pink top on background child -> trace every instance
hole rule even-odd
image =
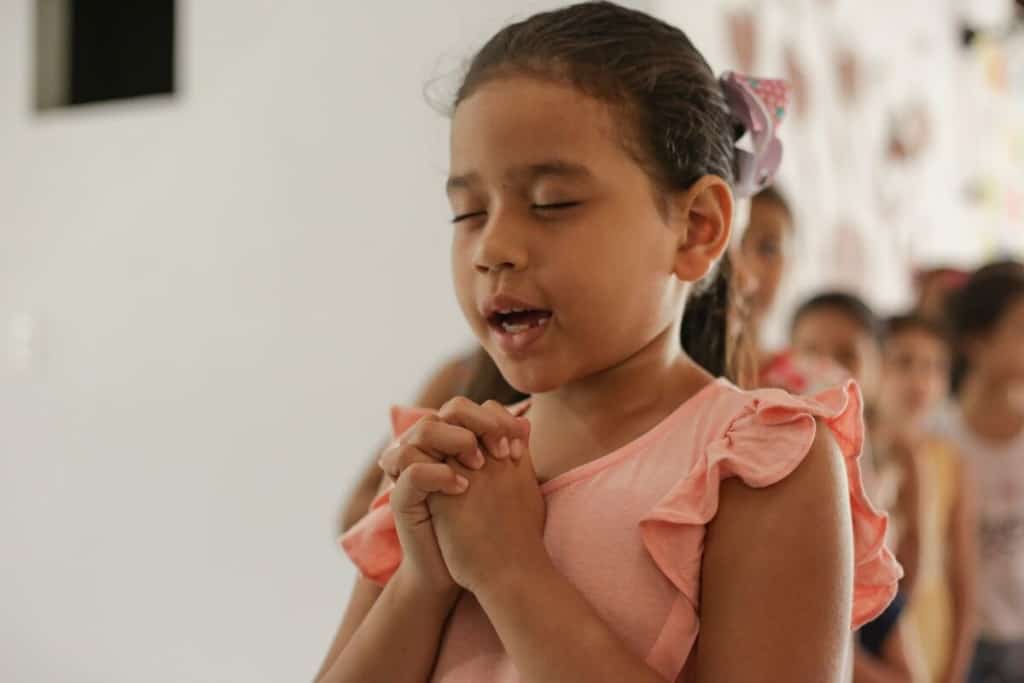
[[[887,519],[870,504],[862,486],[858,459],[864,439],[860,391],[852,381],[812,397],[796,397],[776,389],[743,392],[724,380],[713,381],[645,434],[621,448],[553,478],[540,486],[546,503],[544,543],[556,568],[568,578],[633,652],[670,682],[678,678],[699,632],[700,579],[705,528],[717,512],[720,481],[736,476],[753,488],[767,487],[789,476],[811,449],[818,417],[831,429],[845,460],[852,513],[855,566],[852,627],[856,628],[877,616],[894,597],[902,571],[884,544]],[[471,593],[462,593],[444,632],[432,680],[446,682],[490,681],[510,683],[521,679],[488,619]],[[370,513],[341,538],[341,545],[365,577],[383,586],[402,560],[387,491],[374,501]],[[391,413],[397,437],[428,411],[396,409]]]

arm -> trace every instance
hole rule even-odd
[[[433,668],[445,622],[457,598],[457,590],[441,595],[419,587],[415,578],[399,569],[382,591],[363,579],[359,580],[334,643],[316,679],[316,683],[343,683],[353,681],[361,683],[397,683],[405,681],[420,683],[427,680]]]
[[[896,553],[897,558],[904,570],[904,577],[901,582],[901,591],[908,599],[912,595],[918,572],[920,557],[920,532],[923,514],[921,495],[921,470],[916,454],[912,448],[908,446],[899,448],[898,456],[902,479],[896,504],[904,521],[904,527]]]
[[[365,618],[382,592],[381,588],[360,576],[356,581],[347,607],[329,650],[314,680],[318,683],[322,680],[328,669],[334,662],[348,643],[355,631]]]
[[[907,683],[909,679],[904,675],[892,671],[890,667],[863,649],[859,644],[855,644],[853,675],[853,683]]]
[[[438,410],[451,398],[459,393],[468,381],[471,370],[471,356],[455,358],[438,368],[430,378],[414,402],[415,406]],[[344,503],[338,522],[339,533],[344,533],[365,515],[379,489],[382,479],[382,473],[376,462],[384,449],[380,449],[366,467],[352,492]]]
[[[950,560],[953,607],[954,636],[949,670],[943,679],[944,683],[954,683],[964,680],[973,651],[975,635],[974,610],[975,604],[976,540],[974,487],[969,465],[961,460],[957,485],[957,496],[952,516],[952,541],[950,545]]]
[[[854,683],[909,683],[926,680],[915,629],[909,628],[909,623],[901,620],[893,628],[883,646],[882,658],[877,658],[857,643],[854,654]]]
[[[853,584],[853,557],[848,489],[844,464],[828,430],[820,425],[809,454],[792,475],[769,488],[755,490],[734,479],[723,483],[719,512],[708,531],[702,568],[701,629],[694,661],[697,683],[752,683],[782,681],[810,681],[834,683],[842,680],[851,619]]]
[[[475,594],[524,680],[534,683],[556,683],[566,681],[653,683],[664,683],[663,679],[630,651],[573,585],[548,562],[541,561],[530,570],[521,565],[510,569],[504,576],[488,582]]]

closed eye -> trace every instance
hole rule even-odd
[[[457,215],[451,221],[453,224],[462,222],[469,219],[487,215],[485,211],[477,211],[463,214]]]
[[[535,210],[545,211],[550,210],[558,210],[571,208],[579,205],[582,202],[574,201],[568,201],[566,202],[561,202],[545,204],[534,204],[530,207]]]

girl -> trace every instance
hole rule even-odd
[[[907,578],[914,586],[906,614],[919,636],[925,663],[924,680],[933,683],[957,683],[964,680],[973,647],[974,537],[972,493],[961,458],[952,442],[927,432],[929,415],[943,404],[948,391],[951,363],[950,350],[944,330],[929,319],[913,314],[890,319],[885,326],[876,437],[905,450],[916,460],[921,481],[919,501],[921,525],[916,576]]]
[[[971,682],[1024,680],[1024,305],[1024,265],[1003,262],[980,269],[952,299],[951,318],[956,337],[961,372],[957,375],[959,405],[948,425],[949,433],[966,457],[975,476],[975,492],[979,515],[978,622],[980,637],[970,675]]]
[[[793,215],[787,200],[775,187],[769,187],[755,195],[751,200],[748,225],[741,238],[738,251],[744,272],[750,281],[743,289],[750,332],[760,364],[767,365],[770,361],[769,354],[765,353],[760,342],[765,321],[773,308],[785,273],[795,229]]]
[[[362,574],[318,680],[345,681],[836,681],[842,674],[846,630],[877,614],[893,596],[900,569],[881,543],[886,521],[868,503],[859,481],[860,395],[852,383],[811,401],[776,392],[745,393],[705,372],[679,348],[681,312],[690,287],[712,271],[728,241],[735,187],[748,192],[767,181],[779,160],[771,111],[754,92],[764,84],[731,76],[718,81],[682,32],[644,14],[606,3],[587,3],[535,16],[498,32],[473,59],[455,102],[448,194],[455,217],[452,257],[457,297],[471,327],[510,384],[533,398],[511,410],[457,398],[435,414],[396,413],[396,441],[381,461],[396,482],[342,541]],[[744,128],[754,133],[754,153],[733,148]]]
[[[828,292],[814,297],[798,307],[792,325],[792,359],[789,365],[800,372],[780,373],[793,386],[799,386],[792,376],[800,377],[804,385],[813,386],[828,367],[839,368],[860,383],[864,391],[870,438],[869,476],[870,490],[882,507],[893,514],[894,519],[889,538],[907,572],[900,595],[878,619],[868,624],[859,632],[854,661],[854,683],[916,682],[922,680],[924,665],[914,624],[903,618],[905,597],[910,592],[918,560],[918,537],[920,525],[920,473],[912,453],[889,438],[878,405],[881,354],[880,341],[881,324],[872,310],[856,296],[841,292]]]

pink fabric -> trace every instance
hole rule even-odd
[[[623,447],[542,484],[547,510],[544,542],[556,567],[569,579],[632,650],[669,681],[677,680],[699,631],[700,574],[705,527],[717,512],[720,481],[736,475],[752,487],[766,487],[788,476],[805,457],[813,441],[818,417],[831,429],[845,459],[850,488],[855,557],[853,628],[876,617],[894,597],[901,570],[883,543],[887,521],[869,502],[862,487],[857,459],[864,441],[860,391],[852,381],[811,398],[795,397],[775,388],[744,393],[724,380],[713,382],[647,433]],[[482,609],[470,593],[462,594],[444,634],[433,680],[447,683],[466,681],[518,682],[518,675]],[[388,505],[388,492],[376,499],[369,514],[341,538],[341,545],[366,578],[384,585],[401,562],[401,551]],[[393,411],[396,434],[411,426],[424,412]]]

